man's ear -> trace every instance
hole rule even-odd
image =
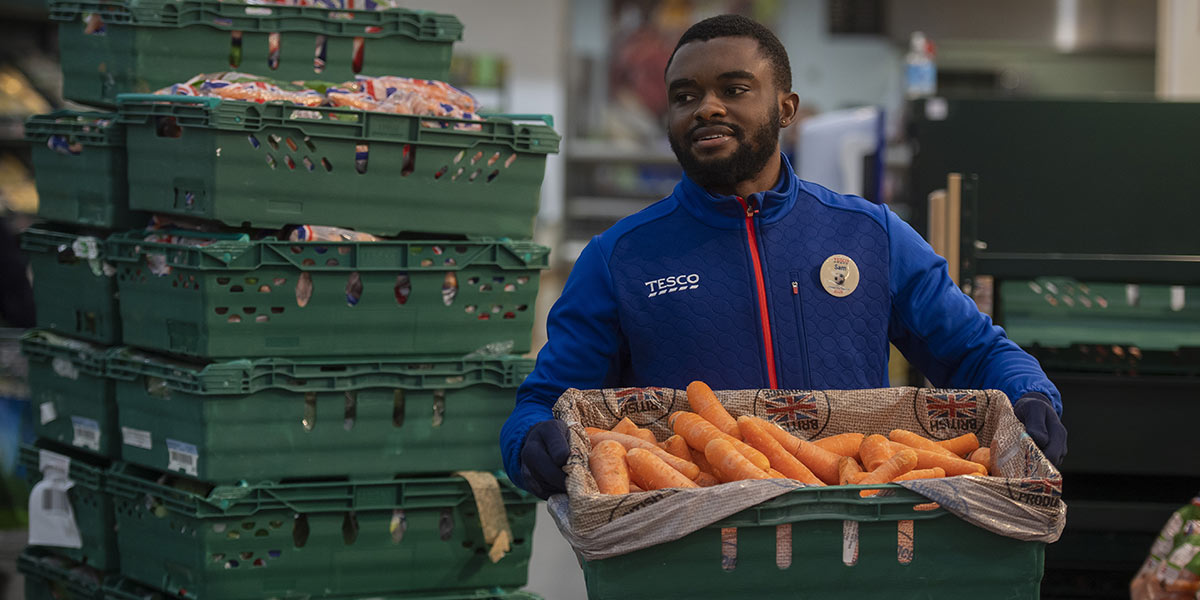
[[[780,94],[780,124],[781,128],[785,128],[793,124],[798,111],[799,101],[798,93],[793,92]]]

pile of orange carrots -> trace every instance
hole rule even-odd
[[[793,479],[809,485],[877,485],[898,481],[968,475],[987,475],[991,469],[989,448],[981,448],[974,433],[938,442],[905,430],[892,430],[887,437],[879,434],[845,433],[808,442],[794,436],[775,424],[755,416],[732,417],[706,383],[695,381],[687,387],[688,401],[695,412],[677,411],[668,416],[668,425],[675,434],[660,442],[649,429],[639,428],[627,416],[610,430],[586,427],[591,444],[589,467],[602,494],[619,494],[668,488],[696,488],[743,480],[780,478]],[[870,496],[878,490],[861,490],[861,496]]]

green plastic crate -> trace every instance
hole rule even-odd
[[[103,344],[113,344],[120,342],[120,326],[116,295],[117,289],[116,281],[105,267],[106,246],[102,238],[81,234],[30,227],[21,234],[21,249],[27,255],[34,278],[34,298],[37,309],[37,327]]]
[[[347,596],[321,595],[324,600],[543,600],[540,596],[527,592],[499,592],[479,591],[466,593],[452,592],[423,595],[411,595],[373,594],[367,597],[356,595]],[[189,596],[181,596],[170,594],[144,586],[126,578],[116,577],[106,580],[104,588],[104,600],[188,600]]]
[[[496,445],[500,429],[511,411],[517,387],[533,368],[534,360],[511,356],[488,358],[396,358],[325,360],[255,359],[192,365],[123,348],[110,354],[107,365],[116,381],[116,393],[121,429],[126,436],[122,459],[164,471],[178,471],[209,482],[276,481],[286,478],[336,475],[354,477],[405,474],[450,473],[459,469],[496,471],[502,467]]]
[[[335,589],[339,595],[393,594],[426,597],[455,590],[494,593],[517,590],[526,584],[537,500],[504,481],[500,484],[514,540],[510,552],[495,564],[488,558],[474,498],[466,481],[457,477],[419,478],[350,482],[332,481],[258,486],[210,487],[194,480],[171,478],[156,484],[161,474],[125,463],[109,473],[109,491],[115,496],[122,575],[150,586],[197,600],[259,600],[263,598],[305,598]]]
[[[68,477],[75,485],[67,492],[82,541],[82,548],[47,547],[46,550],[102,572],[116,571],[118,567],[115,524],[115,514],[112,499],[104,489],[104,478],[110,462],[82,453],[73,453],[67,449],[40,443],[36,446],[22,445],[19,451],[19,462],[25,469],[30,483],[35,484],[42,479],[41,464],[42,450],[69,459]]]
[[[191,356],[228,357],[463,355],[488,347],[521,355],[530,350],[539,269],[548,268],[548,248],[528,242],[408,241],[317,243],[222,240],[203,247],[141,241],[144,233],[136,232],[109,237],[109,259],[116,264],[124,340],[128,345]],[[346,291],[356,277],[362,288],[355,304]],[[442,287],[456,283],[457,294],[448,303]]]
[[[115,113],[64,111],[30,117],[25,121],[25,139],[32,144],[32,157],[38,193],[38,216],[50,221],[110,229],[128,229],[145,225],[147,216],[129,210],[124,130]]]
[[[78,565],[67,559],[37,548],[27,547],[17,559],[17,570],[25,576],[24,600],[103,600],[102,575],[93,569],[82,565]]]
[[[942,510],[913,510],[929,500],[895,485],[885,486],[891,492],[861,499],[858,492],[868,486],[841,486],[799,489],[753,507],[676,540],[609,559],[582,561],[589,600],[656,600],[664,598],[838,598],[904,600],[984,600],[1037,599],[1043,571],[1044,543],[1013,540],[976,527]],[[857,531],[857,552],[847,552],[844,547]]]
[[[189,79],[197,74],[233,70],[287,80],[349,81],[356,75],[352,62],[352,47],[357,37],[363,41],[360,75],[394,75],[443,80],[447,79],[453,43],[462,37],[462,23],[452,15],[397,9],[380,11],[327,9],[314,7],[257,5],[215,0],[50,0],[50,18],[59,22],[59,39],[65,98],[92,105],[112,105],[119,93],[148,93]],[[269,38],[277,33],[280,51],[273,67],[268,61]],[[324,40],[324,69],[317,71],[315,57]],[[99,17],[104,26],[87,33],[88,18]],[[241,32],[240,48],[235,41],[235,32]]]
[[[45,331],[33,330],[21,338],[21,348],[29,363],[28,376],[35,434],[54,443],[111,458],[119,458],[121,449],[115,393],[112,380],[108,378],[105,356],[110,349],[78,340],[64,338]]]
[[[531,239],[547,154],[557,152],[560,137],[547,123],[532,123],[519,116],[490,116],[483,122],[362,111],[348,108],[309,108],[277,103],[266,104],[201,97],[130,95],[118,99],[120,118],[127,126],[131,208],[220,221],[228,225],[276,228],[291,224],[334,225],[382,235],[415,232],[427,234],[522,239]],[[548,115],[529,118],[550,121]]]

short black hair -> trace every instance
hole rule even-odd
[[[702,20],[690,27],[680,38],[667,63],[668,70],[677,50],[687,43],[695,41],[706,41],[717,38],[728,37],[748,37],[757,41],[760,50],[772,65],[774,83],[779,91],[790,92],[792,83],[790,62],[785,48],[778,38],[765,26],[749,18],[734,14],[724,14]]]

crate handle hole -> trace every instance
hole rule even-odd
[[[526,311],[528,309],[528,305],[522,304],[517,307],[517,310],[520,312]]]
[[[397,278],[394,288],[394,295],[396,300],[399,305],[405,305],[411,293],[411,283],[408,275],[402,272]]]
[[[253,560],[252,567],[265,567],[266,565],[265,560],[261,558],[260,558]]]
[[[230,323],[240,323],[242,320],[241,315],[233,314],[228,317],[227,322]]]
[[[305,432],[310,432],[315,428],[316,408],[316,392],[306,392],[304,399],[304,413],[302,421],[302,426]]]
[[[158,117],[156,120],[156,134],[158,137],[178,139],[182,137],[182,129],[179,125],[176,117]]]
[[[439,179],[446,173],[448,169],[448,165],[444,165],[434,173],[434,180]]]
[[[357,406],[357,392],[353,391],[345,391],[344,421],[344,430],[349,431],[353,429],[356,420]]]
[[[857,563],[859,551],[859,532],[858,521],[843,521],[843,552],[842,561],[847,566],[853,566]]]
[[[294,140],[289,135],[285,140],[288,147],[294,152],[298,152],[298,146]]]
[[[274,314],[282,314],[284,311],[284,307],[280,307],[276,306],[278,307],[271,307],[270,311]]]
[[[313,172],[315,169],[315,164],[310,157],[306,155],[302,158],[302,162],[308,172]]]
[[[215,311],[217,315],[224,315],[228,313],[229,309],[229,307],[217,307],[216,306]]]
[[[290,170],[295,170],[295,163],[291,155],[287,154],[285,157],[285,162],[289,169]]]
[[[458,179],[463,173],[466,169],[463,167],[459,167],[453,175],[452,174],[451,180],[454,181]]]
[[[468,284],[473,286],[479,283],[480,279],[479,277],[472,277],[468,279]]]
[[[279,135],[275,134],[268,134],[268,143],[273,150],[279,150],[279,145],[282,139]]]
[[[265,160],[268,165],[272,170],[276,169],[276,160],[272,154],[268,152],[265,156]]]
[[[214,553],[212,556],[213,562],[220,563],[225,560],[225,553]]]
[[[306,514],[295,514],[293,525],[293,542],[296,548],[300,548],[304,547],[309,537],[310,530]]]
[[[353,37],[352,48],[352,57],[351,67],[354,74],[361,73],[365,57],[365,38],[360,36]]]
[[[303,142],[307,148],[311,151],[316,151],[316,147],[312,140],[310,136],[306,136],[303,138]]]
[[[517,158],[517,154],[513,153],[506,159],[504,164],[505,168],[509,168],[514,163]]]
[[[504,319],[515,319],[517,315],[513,312],[506,312],[504,315]]]
[[[725,571],[731,571],[735,570],[737,562],[737,528],[721,528],[721,568]]]
[[[490,292],[493,290],[492,285],[488,284],[484,284],[480,285],[480,292]]]
[[[326,65],[327,51],[327,37],[324,35],[317,35],[315,41],[315,47],[313,67],[315,73],[322,73]]]
[[[403,147],[403,163],[401,171],[401,176],[408,176],[415,171],[415,164],[416,148],[409,144],[405,144]]]
[[[244,306],[242,311],[246,314],[252,314],[256,313],[256,307],[252,306]]]
[[[273,279],[273,285],[277,286],[281,286],[286,284],[286,278],[285,278],[278,277]]]
[[[272,290],[270,286],[265,284],[259,287],[258,290],[259,293],[270,293]]]
[[[528,276],[522,276],[518,277],[517,282],[519,285],[523,285],[528,283],[530,279]]]
[[[243,286],[239,285],[234,285],[230,287],[230,292],[239,293],[244,292],[244,290]]]
[[[311,298],[313,291],[313,286],[311,274],[306,271],[299,276],[296,286],[296,299],[299,307],[305,307]]]
[[[792,524],[781,524],[776,527],[776,566],[780,569],[786,569],[790,567],[792,560]]]
[[[482,169],[477,169],[473,172],[472,172],[468,179],[470,183],[471,182],[475,181],[478,177],[482,171]]]
[[[280,558],[282,553],[281,550],[269,550],[267,555],[271,558]]]
[[[358,536],[359,525],[356,516],[354,512],[348,512],[344,518],[342,528],[342,533],[344,544],[348,546],[354,544]]]
[[[452,160],[452,163],[457,164],[462,161],[465,155],[465,150],[460,150],[454,157]]]
[[[333,169],[330,161],[326,157],[322,157],[321,162],[327,173],[331,173]]]
[[[393,426],[398,428],[403,426],[405,419],[405,394],[404,390],[398,389],[393,391],[393,411],[392,420]]]
[[[302,260],[302,266],[315,266],[315,260],[311,258],[306,258]]]
[[[441,426],[444,422],[446,405],[445,398],[445,390],[435,390],[434,395],[432,426],[436,428]]]
[[[330,258],[325,262],[326,266],[331,266],[331,267],[339,265],[339,261],[335,258]]]
[[[225,563],[224,568],[227,569],[233,569],[238,567],[239,565],[238,561],[231,559]]]
[[[442,541],[449,541],[453,535],[454,529],[454,520],[452,510],[448,508],[443,508],[440,513],[438,526],[439,536]]]
[[[347,305],[352,307],[357,305],[361,299],[364,291],[364,287],[360,275],[357,271],[351,273],[348,277],[345,292]]]
[[[400,509],[394,509],[392,517],[389,526],[392,542],[394,544],[399,544],[402,539],[407,528],[407,520],[404,510]]]
[[[277,70],[280,64],[281,48],[281,34],[278,32],[271,32],[268,37],[268,47],[267,66],[272,70]]]
[[[445,306],[452,306],[458,292],[458,283],[456,275],[452,271],[448,271],[445,275],[442,287],[442,299]]]
[[[501,155],[498,151],[489,157],[487,162],[487,166],[491,167],[498,161]]]
[[[361,175],[366,173],[368,169],[369,153],[369,144],[365,143],[360,143],[355,146],[355,168],[357,173]]]
[[[260,149],[260,143],[256,137],[252,134],[248,134],[247,137],[249,143],[253,149]]]
[[[897,522],[897,559],[900,564],[905,565],[911,564],[914,557],[914,520],[901,520]]]
[[[493,182],[499,175],[499,170],[494,170],[486,177],[486,182],[489,183]]]

